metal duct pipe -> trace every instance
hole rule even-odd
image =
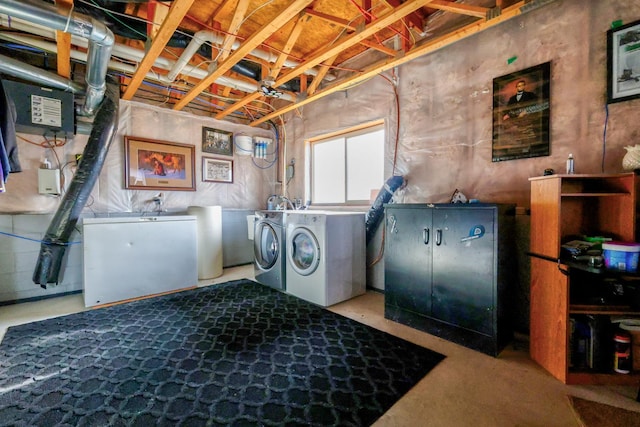
[[[28,36],[13,34],[4,34],[0,33],[0,39],[7,40],[55,53],[57,46],[55,43],[44,41],[38,38]],[[225,76],[222,76],[215,81],[219,84],[249,93],[258,91],[259,87],[257,83],[250,82]],[[124,45],[115,44],[113,48],[113,54],[128,60],[137,61],[141,60],[144,56],[144,52],[128,46]],[[108,68],[130,74],[134,73],[136,69],[135,66],[116,61],[108,61]],[[150,71],[146,74],[145,79],[154,80],[166,84],[170,84],[174,82],[163,75]],[[184,70],[192,76],[202,79],[208,75],[207,71],[188,65]],[[154,64],[155,67],[166,69],[172,68],[174,62],[165,58],[160,57]],[[75,50],[71,50],[70,54],[71,58],[85,63],[87,59],[87,53]],[[280,98],[293,102],[295,102],[295,98],[285,92]],[[34,72],[45,73],[45,71],[38,68],[32,67]],[[53,73],[52,76],[58,77],[63,83],[70,84],[67,80],[63,79]],[[85,39],[78,39],[79,43]],[[24,77],[21,75],[15,75],[18,77]],[[19,63],[24,67],[26,64]],[[77,44],[82,46],[82,42]]]
[[[83,115],[92,115],[104,97],[106,86],[105,81],[108,61],[111,55],[111,50],[115,40],[112,32],[102,23],[88,16],[61,9],[53,5],[34,0],[0,0],[0,12],[47,27],[77,35],[89,40],[89,50],[85,78],[87,86],[85,100],[82,110]]]
[[[200,53],[203,43],[208,42],[214,44],[222,44],[225,38],[208,30],[202,30],[194,34],[190,42],[188,43],[176,34],[171,40],[172,47],[183,47],[185,50],[178,61],[175,70],[171,70],[173,80],[179,74],[195,53]],[[14,19],[6,19],[4,15],[0,15],[0,20],[4,20],[3,25],[10,28],[14,28],[54,39],[56,34],[50,27],[39,25],[13,17]],[[259,49],[254,49],[250,54],[269,63],[274,63],[278,60],[278,55],[271,52]],[[235,71],[256,80],[260,80],[255,72],[244,74],[246,67],[241,67],[242,61],[240,61]],[[294,68],[300,65],[300,63],[290,59],[286,59],[283,66],[289,68]],[[117,34],[129,38],[135,37],[136,41],[141,39],[137,33],[131,34],[119,34],[118,28],[114,28]],[[319,73],[313,68],[305,71],[304,74],[315,76]],[[323,79],[327,81],[332,81],[336,79],[336,75],[328,74]],[[240,46],[240,42],[236,40],[231,47],[232,51],[236,49]],[[73,44],[80,45],[77,41],[72,39]],[[190,75],[187,69],[184,74]],[[116,55],[115,48],[115,44],[113,54]],[[189,49],[189,55],[185,53]],[[142,0],[145,2],[149,0]]]
[[[193,56],[197,53],[202,45],[206,42],[217,44],[222,44],[225,38],[208,30],[203,30],[195,33],[193,37],[174,66],[170,71],[168,75],[169,79],[175,79],[176,77],[189,62]],[[259,49],[255,49],[250,53],[254,56],[270,63],[275,63],[279,56]],[[292,60],[287,59],[284,63],[284,67],[296,68],[300,63]],[[237,39],[230,48],[232,51],[238,49],[241,44]],[[313,76],[317,76],[317,70],[313,69],[309,69],[304,73]],[[335,80],[335,76],[328,75],[324,78],[329,81]]]
[[[147,74],[148,78],[165,83],[172,83],[179,73],[200,79],[204,79],[208,74],[206,70],[187,64],[204,42],[217,43],[222,42],[222,38],[209,31],[202,31],[195,34],[194,41],[188,44],[183,53],[177,61],[173,61],[161,56],[155,59],[154,67],[170,70],[166,78],[153,74]],[[22,19],[10,17],[0,13],[0,25],[51,39],[55,39],[55,31],[51,29]],[[240,74],[256,80],[256,84],[233,78],[222,77],[217,83],[247,92],[252,92],[260,90],[259,79],[259,74],[243,65],[242,61],[235,65],[233,69]],[[144,58],[146,52],[123,44],[114,43],[111,55],[125,59],[138,62]],[[251,54],[265,60],[277,58],[270,53],[254,49]],[[86,39],[72,35],[71,44],[80,47],[87,47],[88,43]],[[18,41],[20,36],[13,35],[0,35],[0,38]],[[285,92],[281,98],[295,103],[295,98]],[[113,62],[109,62],[109,68],[131,73],[136,72],[129,69],[116,68],[112,67]],[[281,87],[286,91],[296,91],[300,88],[293,88],[286,84]],[[294,67],[299,64],[294,61],[287,60],[284,65]],[[311,69],[304,73],[311,75],[317,75],[317,70]],[[330,81],[336,78],[332,75],[326,75],[325,80]],[[30,41],[26,44],[42,46],[34,41]],[[51,52],[56,53],[55,49],[42,48]],[[234,48],[238,46],[237,41]]]
[[[81,84],[69,80],[58,75],[24,63],[0,54],[0,71],[12,76],[31,81],[45,86],[54,88],[80,95],[85,94],[85,89]]]

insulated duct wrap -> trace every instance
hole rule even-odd
[[[368,244],[374,235],[384,214],[384,204],[390,201],[395,191],[405,186],[405,181],[403,176],[393,176],[386,181],[366,215],[365,225],[366,233],[366,242]]]
[[[71,235],[102,168],[110,145],[117,131],[118,115],[118,103],[117,84],[107,94],[100,105],[96,114],[91,132],[76,172],[44,236],[33,277],[33,282],[45,288],[47,283],[59,283],[60,270]]]

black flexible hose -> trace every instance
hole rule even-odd
[[[76,172],[44,236],[33,276],[33,282],[46,289],[48,283],[59,283],[62,264],[71,235],[102,168],[110,146],[117,131],[118,119],[118,96],[117,85],[108,85],[106,96],[101,103],[95,116],[93,126]]]

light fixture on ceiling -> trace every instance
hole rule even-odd
[[[277,98],[282,97],[283,93],[274,88],[275,83],[275,79],[269,76],[263,79],[260,84],[260,90],[263,94],[263,95],[268,97]]]

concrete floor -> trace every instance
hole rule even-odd
[[[448,356],[376,422],[374,426],[492,426],[581,426],[569,405],[568,394],[640,412],[640,403],[634,401],[638,390],[634,387],[612,386],[568,386],[555,379],[529,358],[527,337],[519,336],[496,358],[491,357],[391,321],[384,319],[384,296],[378,292],[368,292],[363,296],[332,306],[330,310]],[[0,307],[0,339],[10,326],[85,310],[82,294]],[[200,282],[202,286],[244,278],[253,278],[253,267],[249,265],[224,270],[224,275],[216,279]]]

